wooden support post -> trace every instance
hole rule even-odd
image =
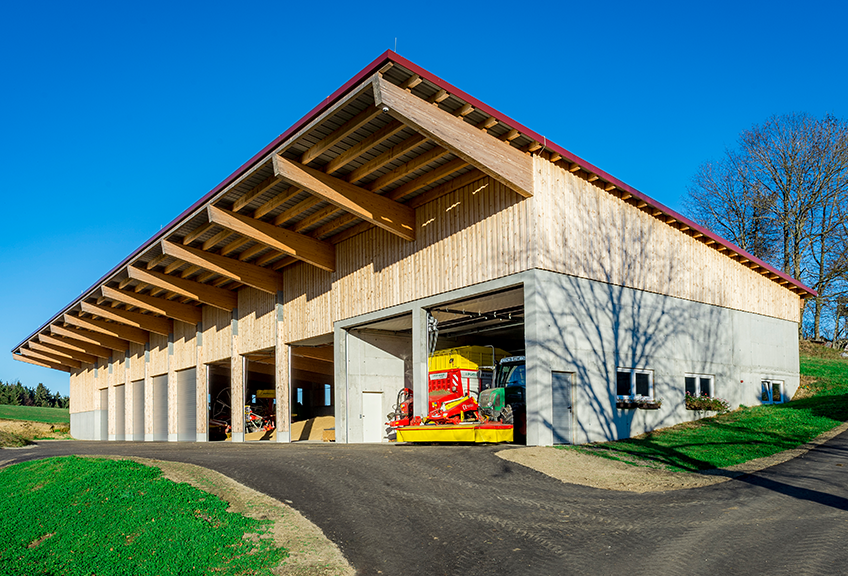
[[[291,413],[290,406],[291,390],[290,386],[291,364],[290,348],[286,343],[286,325],[284,321],[284,301],[283,292],[279,291],[276,298],[275,349],[275,383],[276,405],[276,436],[277,442],[287,443],[291,441]]]
[[[240,353],[239,319],[238,310],[234,308],[231,323],[232,330],[231,338],[230,384],[231,388],[231,426],[232,442],[244,442],[244,408],[245,358]]]

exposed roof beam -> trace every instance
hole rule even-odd
[[[247,261],[249,260],[264,250],[268,249],[268,246],[261,243],[257,243],[249,248],[241,252],[238,256],[238,260],[243,261]]]
[[[149,315],[101,306],[100,306],[83,301],[79,303],[83,312],[90,314],[138,329],[167,336],[173,332],[173,322],[167,318],[156,317]]]
[[[20,354],[40,361],[67,366],[71,368],[81,368],[81,363],[75,360],[61,356],[44,352],[40,352],[24,348],[19,349]]]
[[[235,201],[232,210],[237,212],[246,206],[252,201],[259,196],[277,184],[281,180],[273,175],[271,175]]]
[[[201,236],[211,228],[215,225],[211,223],[207,223],[198,227],[183,238],[182,242],[185,246],[189,244]]]
[[[193,325],[199,324],[202,320],[202,310],[197,307],[147,295],[137,294],[114,289],[103,285],[101,289],[103,295],[111,300],[127,304]]]
[[[329,205],[304,218],[293,225],[290,229],[295,232],[300,232],[308,227],[341,210],[334,205]]]
[[[271,199],[267,201],[256,210],[253,215],[254,218],[258,219],[267,214],[288,201],[298,195],[301,190],[295,186],[290,186],[283,192],[275,196]]]
[[[234,239],[224,246],[219,252],[220,255],[225,256],[236,250],[251,241],[248,237],[241,236]]]
[[[300,161],[303,164],[308,164],[338,142],[352,133],[381,113],[380,109],[376,107],[369,107],[346,122],[340,127],[311,147],[301,156]]]
[[[436,147],[419,155],[411,160],[389,172],[381,176],[364,186],[368,191],[377,191],[410,174],[432,162],[448,154],[449,151],[441,147]]]
[[[282,277],[278,274],[264,268],[215,254],[187,247],[182,247],[168,241],[162,241],[162,250],[172,256],[200,266],[206,270],[213,271],[225,277],[268,293],[274,294],[282,289]],[[210,215],[214,212],[209,210]]]
[[[46,344],[52,344],[56,346],[60,346],[66,349],[79,352],[106,359],[110,359],[112,355],[112,350],[95,344],[83,342],[77,339],[65,338],[58,338],[52,335],[41,334],[37,335],[40,341]],[[52,333],[55,326],[51,326]]]
[[[67,372],[71,372],[71,368],[67,366],[46,361],[36,360],[32,358],[29,358],[20,354],[12,354],[13,359],[42,367],[59,370]]]
[[[425,136],[420,134],[416,134],[362,165],[344,178],[348,183],[355,183],[365,177],[384,166],[395,159],[407,153],[427,140]]]
[[[205,241],[202,246],[202,250],[208,250],[227,238],[232,235],[232,231],[225,229],[223,229]]]
[[[378,107],[388,106],[390,115],[413,127],[466,161],[525,197],[533,196],[533,178],[532,157],[526,155],[510,145],[489,137],[474,126],[436,107],[427,106],[425,102],[380,77],[375,77],[373,81],[375,90],[375,101]]]
[[[75,326],[104,334],[139,344],[147,344],[149,341],[149,333],[145,331],[121,324],[88,318],[83,318],[64,313],[63,319],[65,323]]]
[[[50,330],[52,334],[69,338],[79,342],[81,346],[87,346],[91,345],[121,352],[126,352],[129,348],[129,342],[125,339],[104,334],[99,332],[82,329],[71,329],[61,326],[55,325],[51,325]],[[96,349],[89,349],[88,353],[100,356],[100,353],[93,351]]]
[[[295,163],[276,155],[273,160],[276,174],[335,205],[400,237],[411,241],[415,239],[415,215],[413,209],[321,172]]]
[[[209,219],[227,228],[267,246],[303,261],[328,271],[335,271],[335,248],[330,244],[254,219],[209,205],[208,210]]]
[[[330,174],[343,167],[353,160],[385,140],[404,129],[405,125],[397,120],[393,120],[384,127],[343,152],[326,164],[323,170],[326,173]]]
[[[161,254],[151,259],[146,265],[146,269],[150,270],[154,268],[160,264],[163,260],[167,258],[167,255]]]
[[[473,169],[468,172],[431,189],[424,193],[411,199],[407,204],[411,207],[416,208],[447,194],[488,176],[477,169]]]
[[[322,202],[323,198],[312,196],[309,197],[276,216],[272,222],[274,226],[278,226],[287,222],[298,215],[312,207]]]
[[[42,343],[30,339],[28,346],[32,349],[39,352],[53,354],[80,362],[93,365],[97,363],[97,357],[86,353],[51,344]]]
[[[293,370],[303,370],[327,376],[333,376],[334,374],[333,364],[326,362],[309,358],[294,356],[292,363]]]
[[[399,200],[415,191],[451,174],[469,165],[463,158],[457,158],[430,171],[425,173],[413,180],[408,182],[385,195],[394,200]]]

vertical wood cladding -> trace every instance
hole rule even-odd
[[[545,160],[536,159],[536,193],[532,201],[536,205],[537,246],[537,264],[539,268],[686,299],[793,321],[799,321],[800,297],[767,278],[639,209],[626,203],[596,186]]]
[[[274,347],[275,329],[274,325],[276,316],[275,312],[276,296],[250,287],[243,287],[238,293],[239,348],[242,354]]]
[[[150,361],[149,370],[151,376],[156,376],[168,373],[168,336],[150,333],[149,340]]]
[[[203,333],[204,361],[208,363],[223,360],[229,360],[231,353],[231,325],[232,313],[209,306],[203,306]]]
[[[171,360],[174,370],[182,370],[188,368],[196,367],[196,326],[176,320],[174,322],[174,336],[173,340],[174,352]]]

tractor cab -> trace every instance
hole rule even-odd
[[[495,368],[495,372],[489,387],[481,392],[478,399],[480,413],[492,420],[514,425],[516,436],[524,436],[526,432],[526,358],[522,356],[514,356],[501,359]]]

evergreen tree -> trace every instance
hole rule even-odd
[[[34,406],[41,407],[51,407],[51,399],[49,390],[42,384],[44,383],[39,383],[36,388],[34,393],[33,402]]]

